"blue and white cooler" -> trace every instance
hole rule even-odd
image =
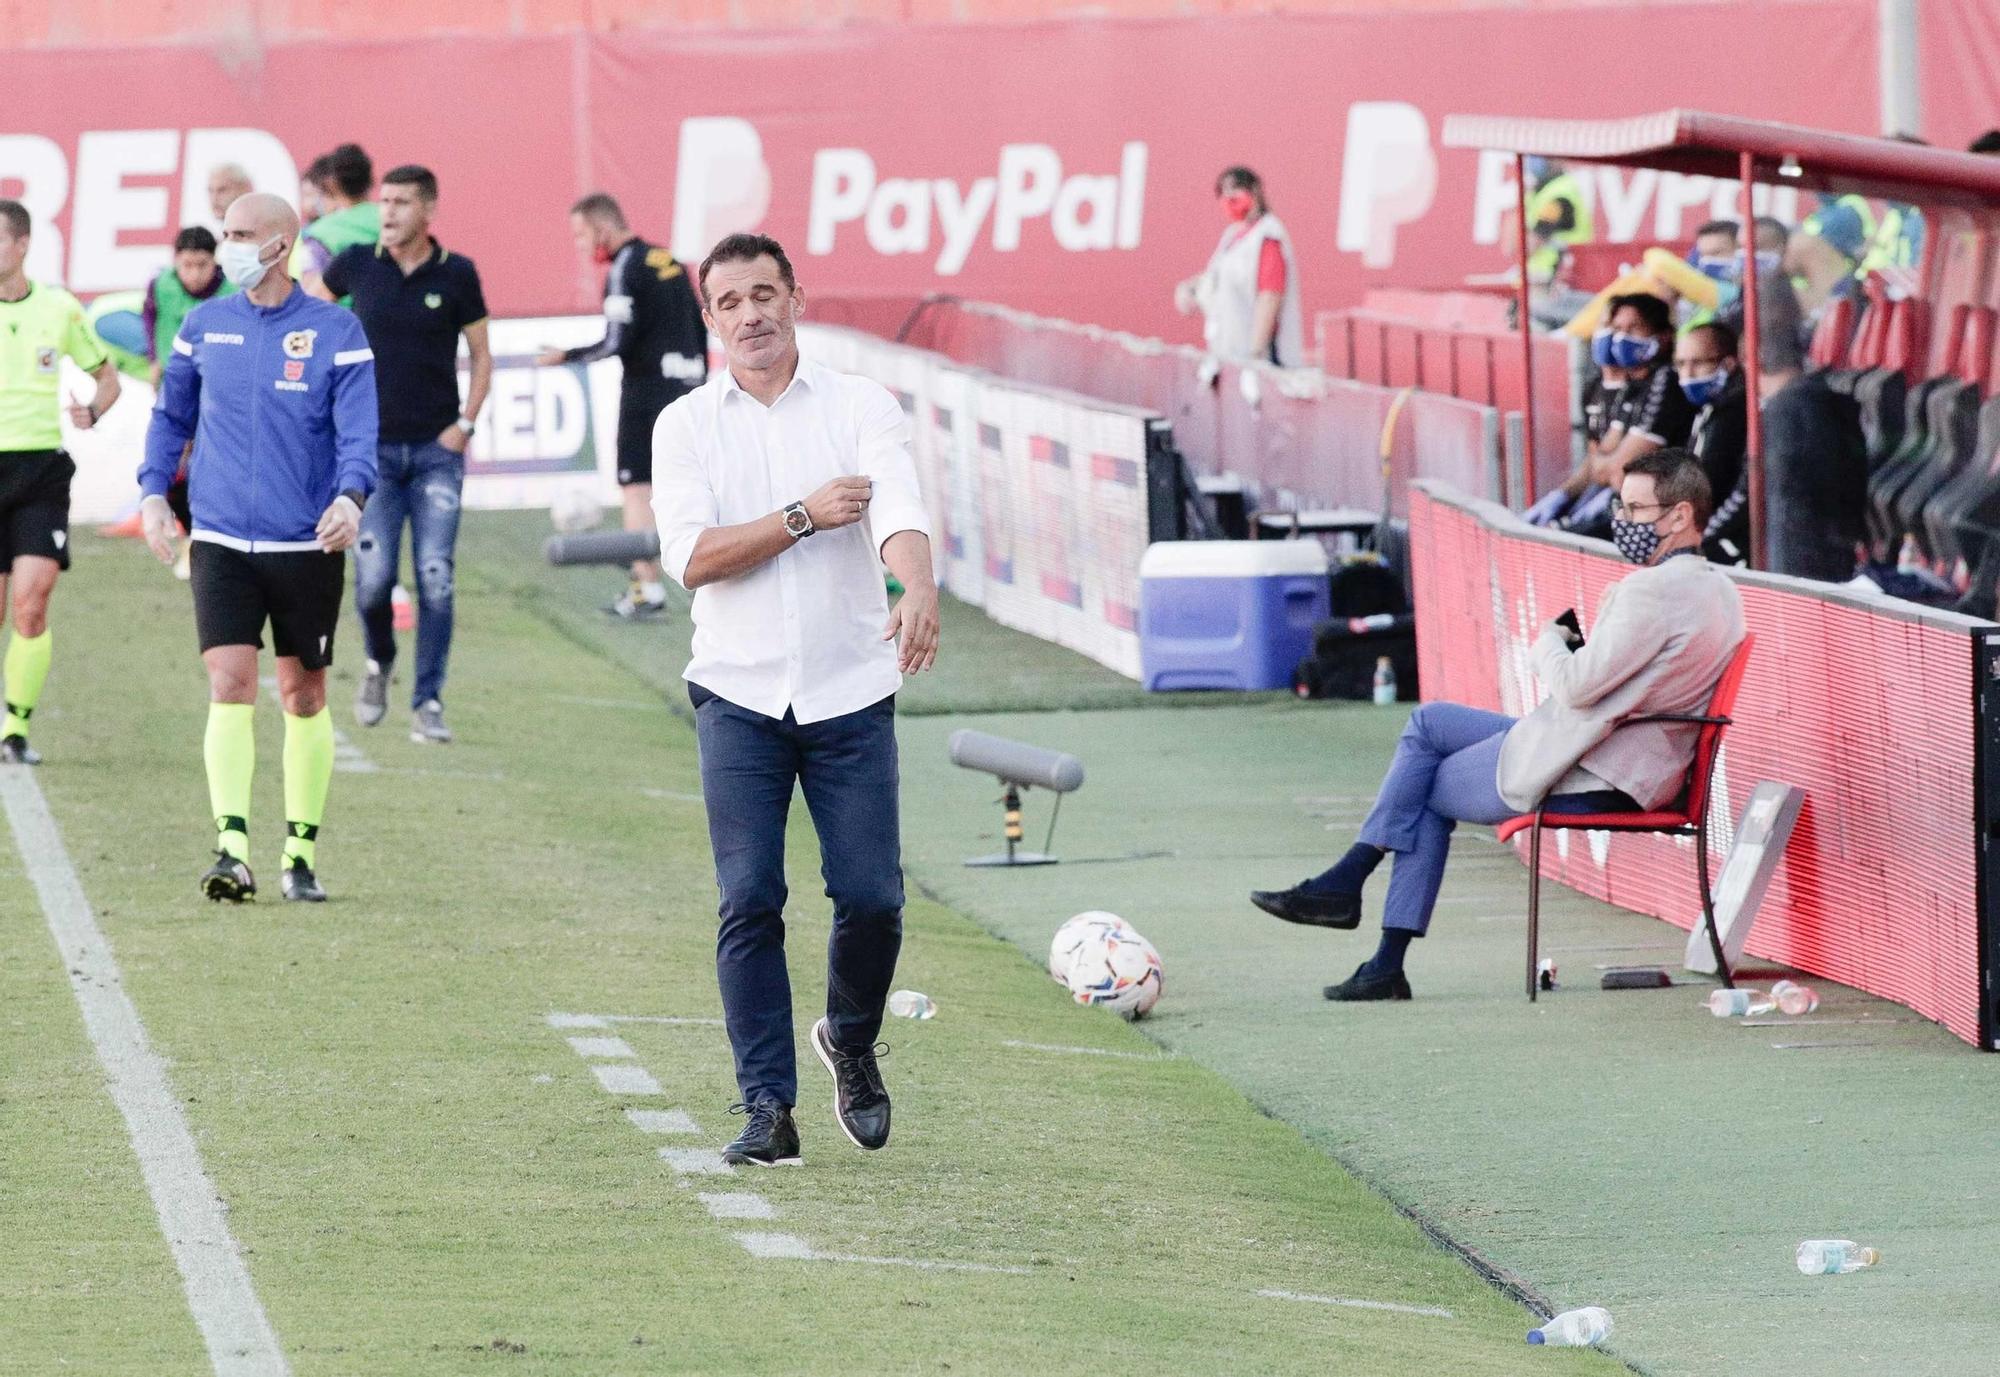
[[[1205,689],[1261,690],[1290,688],[1296,665],[1310,653],[1315,627],[1329,616],[1329,557],[1317,539],[1270,541],[1182,541],[1153,543],[1142,557],[1140,631],[1142,679],[1148,691]]]

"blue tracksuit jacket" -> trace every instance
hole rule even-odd
[[[253,552],[319,549],[314,531],[323,512],[343,490],[370,494],[376,486],[378,413],[373,357],[361,324],[351,312],[296,289],[278,307],[259,307],[242,293],[203,302],[186,316],[166,364],[137,479],[144,495],[164,495],[173,481],[185,443],[194,439],[189,478],[194,537]]]

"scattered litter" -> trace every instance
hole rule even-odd
[[[928,1020],[936,1016],[937,1004],[923,993],[911,990],[897,990],[890,995],[887,1002],[887,1011],[893,1016],[916,1020]]]
[[[1554,990],[1557,984],[1558,972],[1557,963],[1551,958],[1542,958],[1537,965],[1537,982],[1540,990],[1546,992]]]
[[[1613,1331],[1613,1318],[1606,1309],[1592,1306],[1565,1312],[1554,1317],[1527,1334],[1527,1342],[1532,1345],[1563,1346],[1594,1346],[1607,1340]]]
[[[1776,1002],[1764,991],[1740,987],[1732,989],[1719,989],[1711,992],[1706,1002],[1707,1009],[1715,1018],[1726,1018],[1765,1014],[1777,1007]]]
[[[1805,1240],[1798,1245],[1795,1258],[1799,1272],[1808,1275],[1843,1274],[1874,1266],[1881,1260],[1879,1250],[1873,1247],[1863,1247],[1850,1240]]]
[[[1776,982],[1772,987],[1771,994],[1781,1012],[1788,1016],[1796,1017],[1812,1013],[1818,1008],[1820,1001],[1816,992],[1812,988],[1787,979]]]

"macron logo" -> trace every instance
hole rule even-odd
[[[245,337],[239,333],[204,332],[203,343],[210,344],[243,345]]]

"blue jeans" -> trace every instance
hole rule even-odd
[[[899,841],[899,778],[893,695],[857,712],[807,725],[766,717],[690,684],[695,707],[701,776],[720,895],[716,969],[742,1100],[796,1104],[797,1086],[791,995],[784,948],[785,833],[795,785],[802,787],[820,844],[825,892],[834,904],[828,949],[827,1015],[834,1045],[845,1050],[865,1051],[878,1037],[901,943],[904,894]]]
[[[1520,814],[1497,793],[1497,769],[1503,739],[1516,720],[1508,715],[1438,701],[1415,708],[1403,733],[1375,804],[1361,830],[1359,841],[1396,854],[1385,904],[1383,926],[1423,934],[1427,929],[1443,878],[1451,837],[1457,822],[1494,825]],[[1639,805],[1620,791],[1550,796],[1544,807],[1554,813],[1634,811]]]
[[[416,676],[411,700],[413,708],[442,696],[452,636],[455,553],[465,469],[465,457],[435,443],[383,443],[378,446],[379,484],[364,510],[356,552],[356,604],[363,626],[367,656],[387,671],[397,655],[393,626],[392,592],[399,572],[403,524],[410,527],[417,596]]]

